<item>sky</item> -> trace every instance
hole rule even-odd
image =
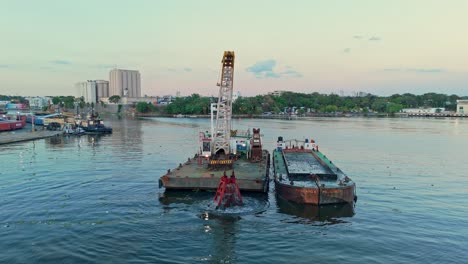
[[[468,95],[468,0],[387,0],[322,1],[314,0],[265,1],[241,0],[230,1],[216,0],[194,0],[148,1],[90,0],[71,1],[65,0],[0,0],[0,94],[13,95],[74,95],[74,84],[81,81],[100,79],[108,81],[111,68],[139,70],[141,74],[142,94],[150,96],[183,94],[217,95],[222,55],[225,50],[236,51],[234,90],[244,96],[263,94],[276,90],[283,90],[308,93],[316,92],[350,95],[360,91],[384,96],[399,93],[422,94],[428,92],[463,95]]]

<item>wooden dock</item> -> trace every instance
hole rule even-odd
[[[41,131],[37,131],[25,133],[0,133],[0,145],[8,144],[13,143],[27,141],[52,137],[63,134],[63,131],[52,131],[45,130]]]

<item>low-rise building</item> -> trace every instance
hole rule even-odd
[[[275,90],[277,91],[269,92],[268,91],[268,95],[276,96],[280,96],[285,92],[287,91],[281,90]]]
[[[437,108],[406,108],[401,110],[401,112],[410,114],[413,113],[419,113],[423,114],[438,113],[445,112],[445,108],[444,107],[441,107]]]
[[[132,97],[121,97],[120,101],[116,104],[129,105],[135,104],[141,102],[151,103],[156,105],[157,103],[157,97],[136,97],[138,98]],[[109,100],[108,96],[107,98],[101,98],[101,101],[107,104],[112,104]]]
[[[468,100],[457,100],[457,114],[468,114]]]
[[[40,110],[43,108],[52,104],[52,99],[49,97],[43,97],[38,96],[34,97],[28,97],[25,99],[29,101],[29,105],[31,110]]]
[[[176,97],[180,97],[180,93],[178,96],[166,95],[162,96],[158,96],[156,97],[157,99],[157,104],[164,105],[166,105],[172,103],[173,99],[174,101]]]

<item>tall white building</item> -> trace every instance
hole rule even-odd
[[[139,71],[118,69],[114,69],[110,71],[109,84],[109,96],[118,95],[122,97],[128,97],[132,98],[141,97],[141,79]]]
[[[102,98],[106,98],[110,96],[109,93],[109,82],[104,80],[96,80],[96,90],[97,100],[99,100]]]
[[[97,101],[96,87],[96,83],[97,82],[88,80],[89,81],[83,82],[79,82],[75,84],[75,88],[77,97],[83,97],[85,102],[88,103],[96,103]]]
[[[97,103],[100,99],[104,97],[104,98],[109,97],[109,82],[104,80],[89,80],[85,82],[80,82],[75,84],[76,96],[79,97],[84,97],[85,102],[90,103]]]

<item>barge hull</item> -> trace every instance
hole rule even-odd
[[[166,189],[177,190],[204,190],[208,191],[212,190],[215,191],[218,187],[222,173],[218,176],[194,178],[184,177],[183,178],[179,177],[171,178],[166,175],[160,178],[160,185],[165,187]],[[237,182],[240,190],[244,191],[261,192],[266,192],[267,190],[268,181],[266,179],[260,180],[252,180],[238,179],[237,177]]]
[[[340,188],[318,188],[302,187],[294,186],[287,184],[283,184],[275,180],[275,185],[276,193],[280,196],[287,200],[302,204],[324,205],[329,204],[348,203],[352,203],[354,200],[354,185],[351,185]]]
[[[172,190],[188,190],[215,191],[218,187],[220,180],[224,173],[224,170],[211,170],[207,168],[208,162],[207,160],[196,157],[188,159],[184,164],[180,164],[177,168],[169,171],[159,179],[159,186]],[[234,162],[233,169],[226,169],[226,175],[230,176],[234,170],[239,189],[242,191],[261,192],[267,192],[269,183],[269,168],[270,164],[269,159],[270,157],[268,151],[263,151],[263,159],[259,162],[252,162],[244,160],[238,160]]]

